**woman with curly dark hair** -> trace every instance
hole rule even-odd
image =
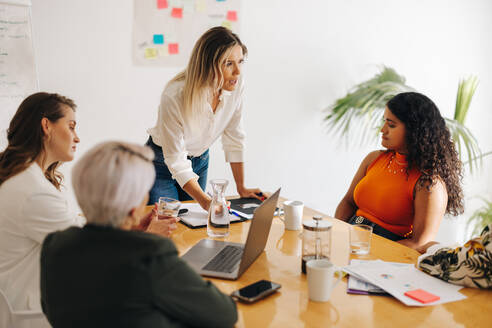
[[[435,104],[426,96],[413,92],[397,94],[387,104],[384,114],[384,124],[382,128],[382,145],[387,150],[370,152],[363,161],[355,175],[348,191],[336,209],[335,217],[353,224],[367,224],[373,227],[374,233],[415,249],[434,239],[443,217],[446,213],[457,215],[463,213],[463,197],[461,185],[461,163],[444,120]]]

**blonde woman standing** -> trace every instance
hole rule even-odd
[[[161,195],[181,200],[195,199],[204,209],[208,210],[211,199],[205,192],[209,158],[209,147],[221,136],[226,161],[230,163],[238,194],[242,197],[251,197],[260,198],[261,193],[260,189],[247,189],[244,184],[244,165],[243,153],[245,136],[241,125],[243,89],[243,81],[241,75],[241,69],[247,49],[237,36],[225,27],[213,27],[201,36],[195,45],[186,69],[171,80],[163,91],[156,126],[148,130],[150,137],[146,144],[152,148],[155,154],[154,164],[156,172],[156,180],[150,192],[149,204],[155,203]]]

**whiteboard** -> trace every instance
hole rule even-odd
[[[186,66],[193,47],[197,39],[208,29],[215,26],[224,26],[239,34],[240,14],[240,0],[134,0],[133,50],[133,60],[135,65],[154,66],[182,67]]]
[[[6,132],[11,119],[24,98],[38,90],[38,84],[34,56],[32,38],[30,1],[15,1],[0,1],[0,151],[4,149],[7,145]]]

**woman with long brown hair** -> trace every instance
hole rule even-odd
[[[14,310],[41,310],[39,286],[39,260],[42,242],[46,235],[57,230],[62,230],[70,226],[81,226],[86,220],[79,216],[70,208],[61,188],[62,176],[57,170],[61,163],[73,160],[79,139],[75,130],[77,123],[75,116],[75,105],[72,100],[55,93],[40,92],[27,97],[20,105],[11,122],[7,132],[8,145],[6,149],[0,153],[0,225],[0,287]],[[158,220],[155,208],[133,229],[169,236],[176,227],[176,219]]]
[[[48,233],[83,223],[83,218],[79,217],[70,209],[61,189],[62,176],[57,170],[61,163],[73,160],[76,146],[80,142],[76,132],[75,104],[72,100],[57,94],[40,92],[27,97],[21,104],[10,123],[7,133],[8,144],[5,150],[0,153],[0,224],[0,286],[14,310],[40,310],[39,273],[39,259],[42,241]]]
[[[204,209],[208,210],[211,199],[205,192],[209,158],[209,147],[221,136],[226,160],[231,166],[238,193],[242,197],[251,197],[260,198],[261,191],[257,189],[247,189],[244,184],[244,169],[243,164],[244,134],[241,123],[243,100],[243,84],[241,68],[248,50],[236,34],[224,27],[213,27],[203,34],[196,43],[186,69],[171,80],[163,90],[156,126],[148,130],[150,137],[147,143],[155,152],[154,164],[156,171],[156,181],[150,193],[149,203],[153,204],[162,196],[183,200],[195,199]]]
[[[57,170],[61,163],[73,160],[76,147],[80,140],[76,132],[75,104],[72,100],[57,94],[40,92],[27,97],[21,104],[10,123],[7,134],[8,145],[0,156],[0,287],[14,310],[41,310],[39,284],[39,264],[41,244],[47,234],[73,226],[81,226],[86,220],[82,217],[77,215],[70,208],[61,188],[62,176]],[[176,219],[158,220],[155,208],[133,229],[169,236],[176,227]]]
[[[387,104],[384,114],[384,124],[382,128],[382,145],[387,150],[370,152],[359,167],[346,194],[336,209],[335,217],[347,221],[352,224],[366,224],[372,226],[374,233],[416,249],[435,238],[444,214],[458,215],[463,212],[463,196],[461,184],[462,175],[461,170],[462,165],[444,120],[434,102],[424,95],[413,92],[397,94]]]

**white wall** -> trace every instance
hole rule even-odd
[[[247,151],[246,176],[248,185],[272,191],[282,185],[284,197],[303,200],[307,205],[332,215],[364,155],[374,147],[346,149],[339,140],[328,135],[322,123],[322,109],[346,93],[350,87],[374,75],[381,64],[393,67],[407,78],[408,84],[434,99],[444,116],[452,117],[458,79],[472,73],[479,76],[480,84],[473,100],[467,123],[485,151],[492,150],[492,140],[489,124],[492,120],[492,46],[492,2],[487,0],[416,0],[412,1],[378,0],[319,0],[299,1],[277,0],[243,0],[241,35],[250,52],[245,71],[247,82],[244,124],[247,134]],[[182,68],[153,68],[132,66],[131,54],[133,0],[32,0],[34,43],[41,89],[66,95],[73,98],[79,106],[77,117],[81,141],[78,156],[99,141],[110,139],[120,139],[144,143],[147,137],[145,130],[154,124],[159,97],[165,83]],[[477,177],[465,177],[467,204],[472,209],[480,204],[467,198],[480,194],[492,198],[491,157],[486,160],[484,173]],[[212,146],[209,177],[232,177],[219,144]],[[463,227],[462,220],[446,220],[439,234],[439,240],[449,241],[462,239],[456,226]],[[71,165],[67,163],[65,171],[68,177]],[[235,187],[229,187],[229,194],[235,193]]]

